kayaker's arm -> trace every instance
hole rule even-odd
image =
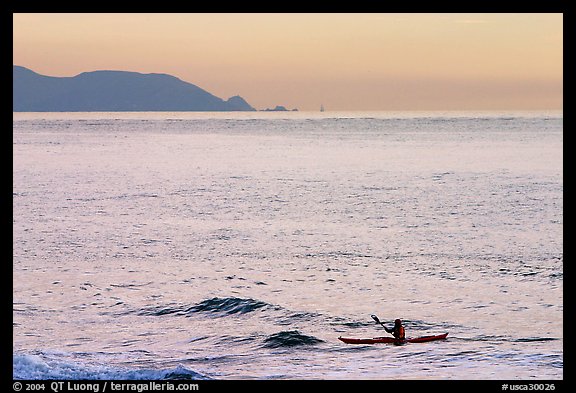
[[[386,330],[386,332],[393,334],[394,330],[394,328],[390,329],[386,328],[386,327],[383,322],[382,323],[376,315],[371,315],[372,319],[373,319],[379,324]]]

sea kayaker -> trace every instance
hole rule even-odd
[[[383,323],[382,325],[386,331],[387,332],[393,334],[396,340],[404,340],[405,338],[405,330],[400,319],[396,319],[394,322],[394,326],[392,329],[388,329]]]

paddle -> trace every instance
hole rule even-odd
[[[374,321],[383,326],[384,326],[384,323],[380,321],[378,317],[375,315],[371,315],[372,319],[376,320]]]

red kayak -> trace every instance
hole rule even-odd
[[[350,344],[365,344],[388,343],[394,344],[413,343],[418,343],[446,339],[448,333],[437,335],[425,336],[414,338],[408,338],[404,340],[399,341],[392,337],[379,337],[367,339],[351,338],[339,337],[338,339],[345,343]]]

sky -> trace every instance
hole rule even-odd
[[[48,76],[73,76],[83,72],[99,70],[120,70],[147,73],[166,73],[198,86],[223,99],[239,94],[258,110],[278,106],[316,112],[322,104],[328,110],[360,111],[383,110],[555,110],[563,108],[563,14],[501,13],[486,14],[430,13],[421,14],[367,13],[265,13],[131,14],[13,13],[13,63]]]

